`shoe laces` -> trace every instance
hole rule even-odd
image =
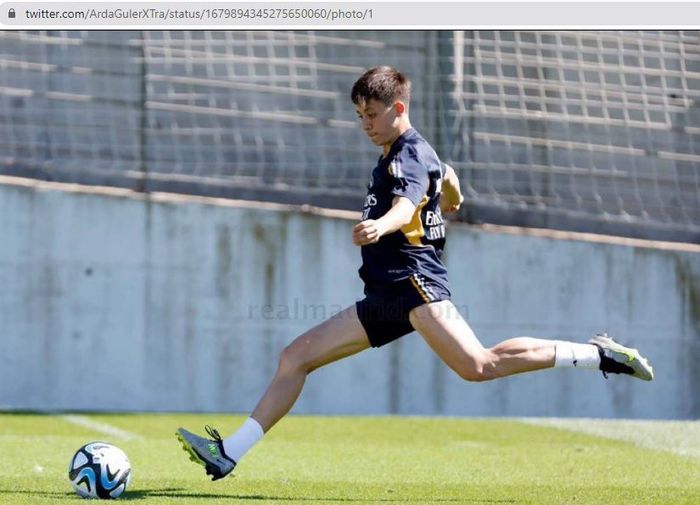
[[[217,429],[214,428],[206,424],[205,429],[208,435],[218,442],[222,442],[222,438]]]

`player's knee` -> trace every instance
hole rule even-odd
[[[458,366],[456,370],[457,374],[463,379],[470,382],[482,382],[491,380],[497,377],[497,371],[493,361],[487,353],[484,356],[466,361]]]
[[[465,381],[474,382],[483,382],[490,379],[486,375],[482,369],[471,367],[464,367],[457,370],[458,375]]]
[[[281,373],[292,373],[301,371],[308,372],[305,359],[301,352],[292,343],[290,345],[284,348],[279,358],[278,371]]]

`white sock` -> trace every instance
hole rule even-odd
[[[574,343],[565,341],[555,341],[555,367],[567,367],[588,368],[599,369],[600,363],[600,357],[598,349],[595,345]]]
[[[223,440],[224,451],[226,455],[237,463],[240,462],[241,458],[263,437],[264,433],[263,429],[259,423],[250,416],[239,429],[231,436]]]

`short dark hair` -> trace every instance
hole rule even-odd
[[[407,106],[410,100],[411,83],[406,76],[394,68],[389,66],[377,66],[365,72],[354,84],[351,93],[351,98],[354,104],[358,105],[362,102],[366,102],[372,99],[380,101],[387,106],[391,105],[395,100],[402,100]]]

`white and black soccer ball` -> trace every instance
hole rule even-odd
[[[119,497],[126,489],[130,482],[132,473],[130,463],[125,453],[120,449],[110,444],[103,442],[92,442],[80,448],[72,458],[69,468],[69,478],[76,493],[83,498],[113,499]]]

